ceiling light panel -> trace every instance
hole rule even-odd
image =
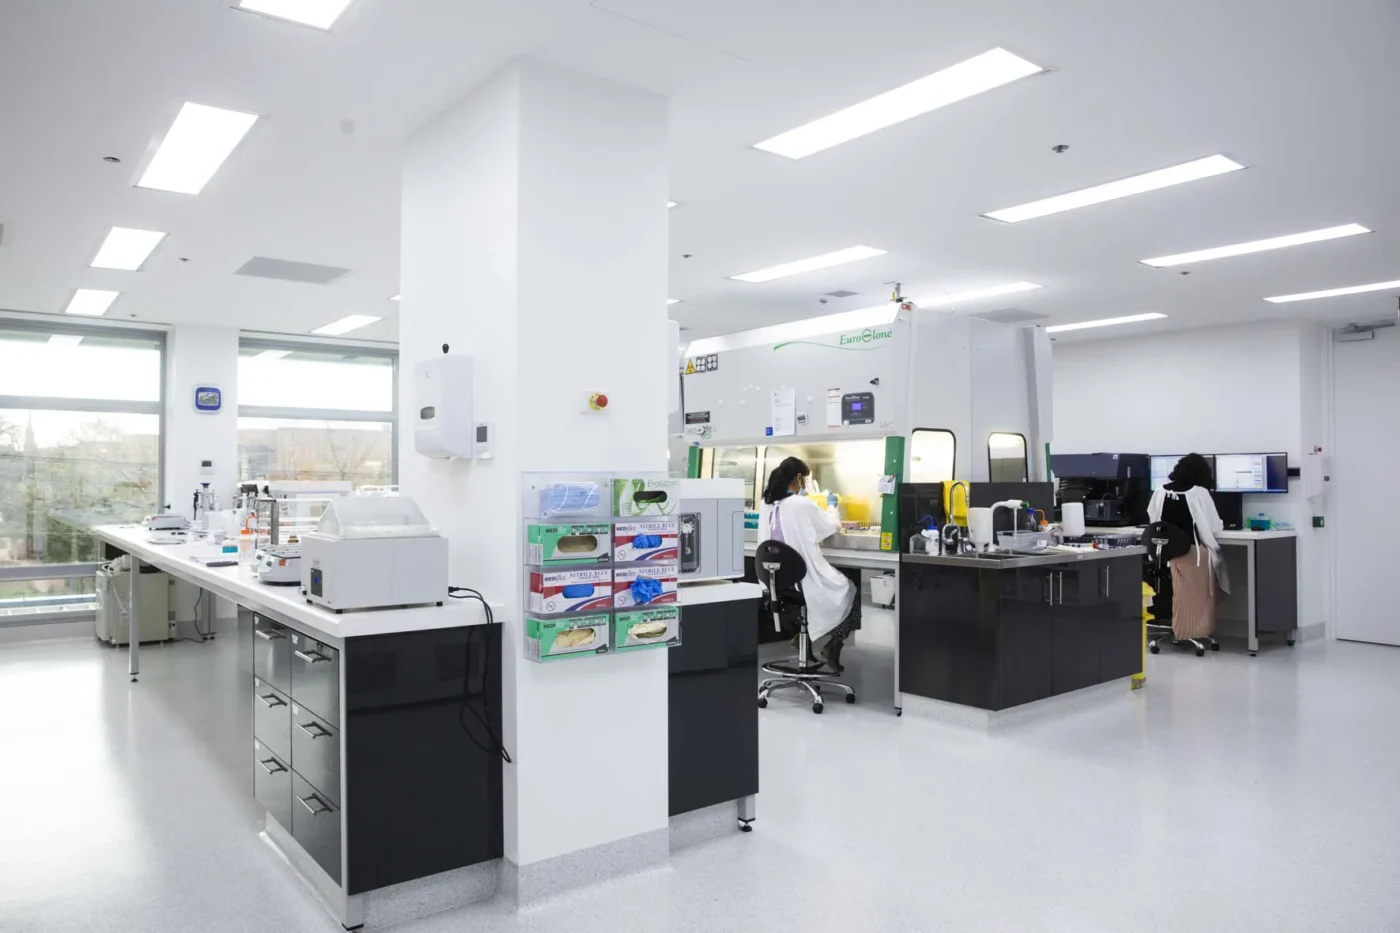
[[[391,296],[389,300],[397,302],[401,300],[401,294],[395,294],[397,295]]]
[[[1245,166],[1222,155],[1214,155],[1167,168],[1021,205],[984,214],[988,218],[1011,224],[1173,186],[1243,169]]]
[[[151,254],[166,236],[164,232],[152,231],[112,226],[90,266],[96,268],[130,271],[139,271]]]
[[[683,300],[679,299],[669,298],[667,301],[667,305],[673,305],[681,302]]]
[[[109,308],[121,293],[114,291],[79,288],[64,311],[68,314],[83,316],[102,316]]]
[[[1286,303],[1335,297],[1381,291],[1395,290],[1400,289],[1400,280],[1364,285],[1344,287],[1312,292],[1266,298],[1265,300],[1272,303]]]
[[[793,159],[800,159],[995,88],[1047,70],[1001,48],[997,48],[757,144],[755,148]]]
[[[82,335],[59,334],[52,334],[47,343],[51,346],[71,347],[80,345],[84,339]]]
[[[381,317],[358,314],[353,314],[311,331],[315,334],[330,336],[339,336],[380,321]]]
[[[187,194],[199,194],[227,159],[258,119],[257,115],[186,102],[182,107],[152,160],[136,186]]]
[[[286,350],[265,350],[255,355],[253,359],[270,360],[282,359],[290,355],[294,351]]]
[[[1164,319],[1167,315],[1159,313],[1147,313],[1143,314],[1049,326],[1045,328],[1047,333],[1057,333],[1143,322]]]
[[[1158,268],[1167,267],[1255,253],[1371,233],[1369,229],[1357,224],[1347,224],[1333,227],[1261,240],[1173,255],[1141,260],[1142,264]]]
[[[866,246],[857,246],[829,253],[730,277],[735,280],[751,283],[762,283],[786,277],[885,255],[886,251]]]
[[[238,5],[240,9],[310,26],[323,30],[329,30],[354,0],[241,0]]]

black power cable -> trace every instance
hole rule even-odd
[[[464,665],[463,699],[459,712],[459,723],[471,742],[488,755],[497,755],[507,764],[514,763],[501,738],[496,735],[490,724],[490,697],[489,680],[491,667],[492,643],[492,632],[498,628],[490,605],[479,591],[471,588],[448,586],[449,597],[456,599],[473,599],[481,603],[485,614],[487,630],[486,641],[486,659],[483,673],[481,695],[486,719],[470,704],[472,693],[470,686],[471,672],[471,639],[469,633],[465,644]],[[469,711],[484,730],[495,748],[489,748],[480,742],[468,726],[465,716]]]

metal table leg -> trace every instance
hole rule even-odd
[[[139,581],[141,562],[135,555],[128,555],[131,567],[130,578],[129,609],[129,672],[132,682],[137,682],[139,671],[140,631],[139,630]]]
[[[1248,649],[1251,656],[1256,656],[1259,649],[1257,626],[1256,581],[1255,550],[1253,540],[1245,543],[1247,565]]]

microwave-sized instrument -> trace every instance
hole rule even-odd
[[[678,518],[680,578],[684,581],[743,578],[744,573],[744,527],[745,507],[743,481],[738,479],[685,479],[680,481]]]

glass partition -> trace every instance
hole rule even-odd
[[[989,481],[994,482],[1025,482],[1029,480],[1028,471],[1027,442],[1023,434],[996,432],[989,435]]]
[[[707,478],[733,478],[742,480],[744,484],[744,496],[747,509],[754,510],[762,492],[762,484],[759,480],[757,470],[759,448],[755,447],[707,448],[702,452],[701,475]]]
[[[839,500],[838,508],[844,526],[848,532],[872,536],[877,548],[881,519],[881,500],[878,488],[880,479],[884,472],[885,438],[876,438],[798,445],[771,446],[760,449],[762,460],[759,484],[760,490],[765,485],[769,474],[787,457],[796,456],[808,464],[815,487],[822,493],[835,492]],[[844,541],[849,546],[855,546],[860,542]]]

